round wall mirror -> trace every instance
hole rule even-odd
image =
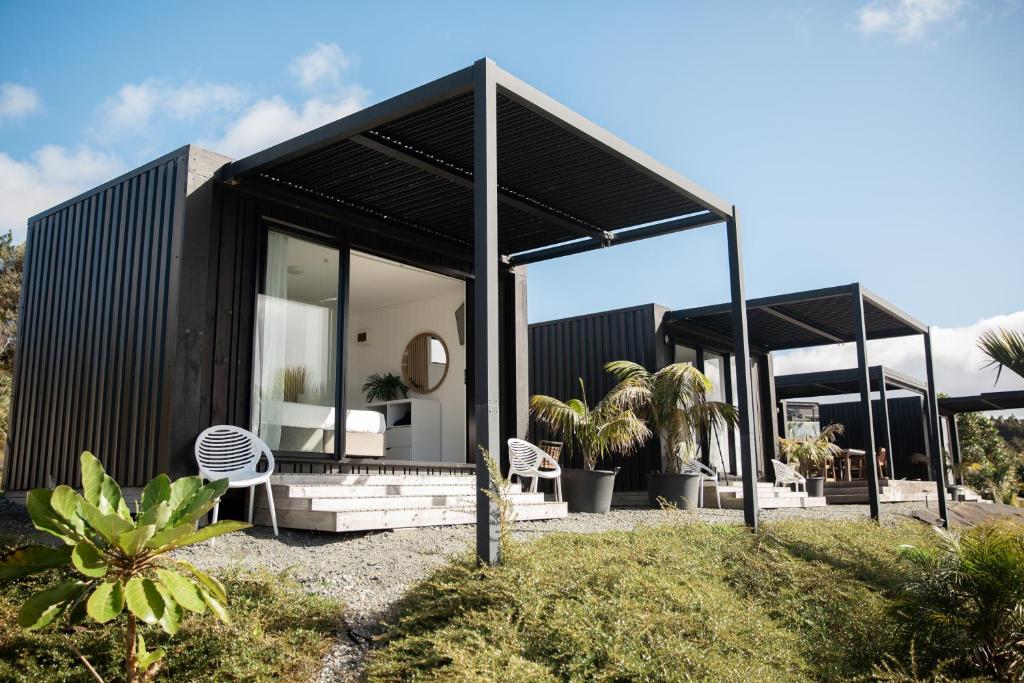
[[[408,342],[403,353],[402,362],[402,372],[404,380],[414,391],[424,394],[433,392],[441,385],[447,374],[449,362],[448,348],[443,339],[435,333],[425,332],[417,335]]]

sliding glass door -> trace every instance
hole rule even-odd
[[[254,353],[253,424],[260,437],[275,451],[330,455],[334,453],[335,403],[339,356],[338,340],[339,250],[271,229],[267,232],[264,288],[258,298]]]

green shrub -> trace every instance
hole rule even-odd
[[[876,663],[907,654],[911,643],[892,609],[899,580],[899,544],[912,543],[927,546],[933,538],[921,524],[887,528],[871,523],[832,523],[815,521],[776,523],[757,535],[735,525],[682,524],[592,535],[554,534],[520,547],[499,567],[477,567],[471,558],[451,564],[415,587],[402,601],[396,621],[388,628],[383,647],[372,655],[367,672],[370,681],[424,680],[647,681],[719,680],[768,681],[845,680],[869,672]],[[668,512],[667,519],[679,518],[682,513]]]
[[[226,623],[187,613],[173,641],[157,627],[139,625],[148,645],[168,649],[158,680],[215,683],[227,681],[300,681],[313,679],[319,670],[323,656],[330,646],[342,613],[342,606],[334,600],[309,595],[287,575],[230,572],[220,577],[232,600],[228,606],[230,621]],[[73,629],[26,631],[18,627],[16,619],[20,604],[37,590],[72,576],[67,570],[51,570],[4,586],[0,594],[0,680],[24,683],[55,683],[59,681],[92,681],[71,647],[81,652],[107,681],[123,680],[125,625],[123,621],[106,626],[78,626]]]
[[[1002,680],[1024,680],[1024,527],[991,524],[977,527],[961,533],[943,532],[940,546],[931,548],[908,547],[903,554],[909,572],[903,584],[899,612],[908,622],[920,647],[929,649],[934,660],[947,659],[947,669],[960,676],[983,675]]]

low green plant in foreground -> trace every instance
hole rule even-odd
[[[900,610],[909,620],[920,646],[931,649],[936,658],[946,658],[948,672],[960,676],[985,675],[999,680],[1014,681],[1024,680],[1024,527],[1017,525],[986,525],[962,533],[945,532],[938,547],[910,547],[905,549],[904,556],[909,571],[902,587]]]
[[[163,647],[168,651],[157,680],[196,683],[299,681],[316,680],[324,656],[331,645],[342,614],[342,607],[336,600],[310,595],[288,575],[229,572],[219,577],[231,599],[227,608],[230,619],[227,623],[187,612],[173,640],[157,626],[138,625],[149,647]],[[18,607],[35,591],[71,577],[70,571],[56,569],[0,586],[0,680],[22,683],[50,683],[95,680],[86,672],[74,651],[81,652],[106,681],[123,680],[126,620],[117,621],[102,627],[86,624],[74,628],[27,631],[17,626]]]
[[[16,579],[54,568],[74,569],[74,574],[29,596],[19,610],[17,623],[28,631],[45,628],[64,615],[72,625],[88,619],[104,625],[126,613],[125,678],[129,683],[154,676],[167,652],[162,648],[148,649],[144,635],[138,632],[137,621],[157,626],[168,635],[176,634],[187,611],[198,613],[209,612],[222,621],[228,621],[226,589],[219,581],[184,561],[167,557],[171,551],[250,526],[244,523],[226,520],[197,529],[197,522],[210,511],[227,488],[227,479],[204,484],[197,475],[173,481],[161,474],[145,487],[133,516],[118,486],[92,454],[81,454],[82,495],[64,484],[53,489],[35,489],[27,495],[26,506],[35,528],[61,540],[62,546],[34,544],[14,549],[0,557],[0,579]],[[79,657],[96,679],[102,679],[85,656]]]
[[[893,528],[874,524],[815,520],[774,523],[755,535],[740,526],[684,523],[591,535],[557,534],[518,547],[501,567],[477,567],[471,558],[448,566],[414,588],[401,603],[398,617],[369,663],[367,675],[371,681],[423,680],[584,681],[646,680],[650,681],[719,680],[770,681],[847,680],[868,675],[882,662],[905,660],[914,638],[895,608],[903,574],[900,545],[932,548],[937,540],[930,528],[912,522]],[[936,662],[921,661],[922,670],[931,671]],[[683,513],[666,512],[668,520]]]

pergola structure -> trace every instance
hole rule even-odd
[[[777,400],[782,401],[824,396],[835,396],[858,393],[860,389],[859,371],[855,368],[783,375],[775,376],[775,389]],[[888,456],[891,477],[896,478],[890,421],[889,390],[909,391],[918,394],[927,402],[928,398],[928,387],[927,383],[887,367],[877,365],[869,367],[870,392],[878,392],[882,410],[880,410],[882,442]]]
[[[719,223],[726,224],[732,303],[728,313],[738,358],[748,359],[746,315],[737,209],[498,67],[488,59],[229,165],[222,179],[283,202],[300,202],[304,208],[338,207],[370,217],[387,238],[458,257],[472,264],[473,286],[470,327],[476,443],[491,453],[500,453],[499,280],[500,270]],[[482,455],[477,454],[477,551],[482,562],[496,562],[499,554],[496,509],[483,492],[491,487]],[[737,384],[745,462],[750,461],[749,373],[740,373]],[[745,481],[747,524],[757,525],[756,484]],[[339,315],[339,332],[345,333],[345,315]]]
[[[948,418],[951,458],[953,463],[958,465],[961,461],[960,442],[956,418],[958,414],[982,412],[997,410],[1015,410],[1024,409],[1024,390],[1013,390],[1011,391],[982,393],[977,395],[953,397],[946,397],[938,399],[938,409],[941,416]]]
[[[856,344],[857,363],[855,384],[865,411],[863,439],[874,463],[876,450],[871,402],[871,381],[866,341],[922,334],[924,340],[927,376],[927,396],[930,442],[938,443],[939,435],[932,355],[930,328],[864,288],[859,282],[852,284],[754,299],[747,302],[750,347],[765,353],[777,351],[851,342]],[[721,304],[672,312],[665,317],[667,327],[689,337],[728,340],[736,334],[729,304]],[[877,467],[869,467],[867,480],[872,518],[878,519],[880,515],[878,476]],[[934,472],[940,473],[938,481],[940,516],[946,520],[945,482],[941,480],[941,457],[936,447],[930,453]],[[762,390],[769,393],[768,405],[776,406],[775,384],[769,382]],[[773,441],[777,441],[777,419],[765,419],[765,426],[772,431]]]

